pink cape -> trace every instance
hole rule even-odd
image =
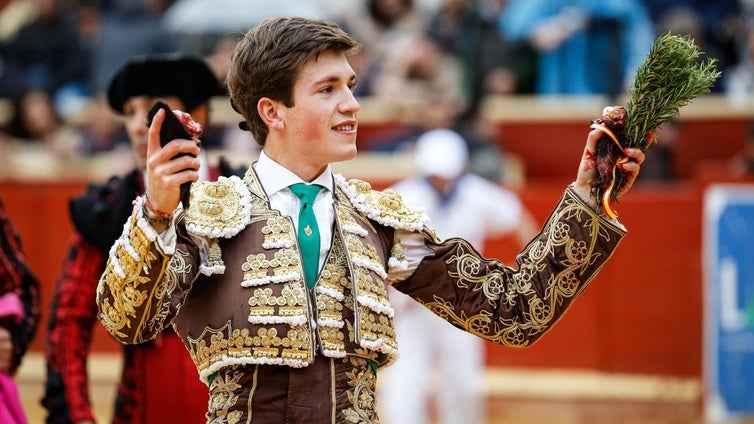
[[[8,376],[4,372],[0,372],[0,423],[7,424],[28,424],[22,405],[16,384],[12,377]],[[0,296],[0,317],[11,317],[21,321],[24,315],[23,306],[18,296],[14,293],[9,293]]]

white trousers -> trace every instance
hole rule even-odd
[[[432,395],[435,399],[437,423],[446,424],[480,424],[484,422],[486,414],[485,410],[483,380],[485,364],[485,352],[483,340],[454,327],[416,302],[410,301],[397,306],[395,321],[400,357],[395,364],[378,372],[378,406],[383,424],[430,424],[429,400]]]

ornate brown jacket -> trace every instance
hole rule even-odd
[[[188,348],[203,381],[226,367],[262,364],[308,367],[316,357],[356,358],[381,367],[397,359],[397,346],[392,321],[393,312],[386,291],[388,273],[406,266],[400,235],[408,231],[420,232],[433,254],[425,258],[408,278],[393,285],[456,326],[496,343],[524,348],[538,339],[556,322],[609,258],[625,232],[590,209],[572,190],[568,188],[537,237],[517,256],[517,268],[504,266],[499,260],[484,258],[463,239],[440,241],[426,224],[426,216],[404,205],[398,193],[373,191],[367,183],[335,176],[333,244],[313,290],[306,289],[292,220],[269,208],[269,201],[251,168],[244,178],[232,177],[192,185],[191,206],[176,218],[174,248],[157,235],[142,215],[140,198],[113,249],[96,293],[100,320],[114,337],[124,343],[139,343],[155,337],[164,328],[172,324]]]

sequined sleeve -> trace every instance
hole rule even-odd
[[[98,308],[98,318],[111,335],[124,344],[140,343],[154,338],[169,325],[179,306],[184,293],[188,291],[199,267],[199,247],[190,237],[183,237],[179,247],[165,244],[162,239],[146,220],[141,212],[143,199],[139,197],[135,202],[133,213],[129,218],[120,237],[110,250],[106,268],[99,281],[96,296]]]
[[[516,257],[517,268],[506,266],[497,260],[483,258],[470,244],[460,239],[450,239],[438,244],[429,232],[426,243],[436,254],[425,258],[414,273],[407,280],[394,284],[395,288],[409,295],[455,326],[498,344],[516,347],[530,346],[554,325],[604,265],[626,232],[596,213],[569,187],[547,220],[542,230]]]
[[[164,328],[171,325],[195,279],[201,274],[208,275],[223,274],[225,270],[218,238],[232,238],[249,224],[251,211],[251,195],[246,185],[240,178],[233,176],[228,178],[220,176],[216,182],[203,181],[191,185],[191,207],[185,210],[179,208],[174,214],[174,223],[163,236],[158,235],[142,215],[144,197],[137,197],[133,211],[124,227],[123,233],[110,250],[106,269],[100,279],[97,291],[98,318],[106,328],[116,339],[125,344],[138,343],[155,338]]]

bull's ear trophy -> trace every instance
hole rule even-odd
[[[632,85],[629,90],[629,98],[625,106],[606,107],[601,117],[592,121],[591,127],[604,132],[598,142],[596,156],[598,175],[592,182],[593,195],[599,199],[606,214],[612,219],[618,216],[612,206],[625,183],[625,174],[619,165],[629,160],[624,153],[625,148],[638,148],[645,152],[658,141],[655,137],[655,129],[677,114],[681,107],[687,105],[692,99],[709,92],[713,84],[720,76],[715,59],[701,60],[703,55],[690,36],[679,36],[668,33],[660,36],[653,43],[647,56],[637,71]]]

